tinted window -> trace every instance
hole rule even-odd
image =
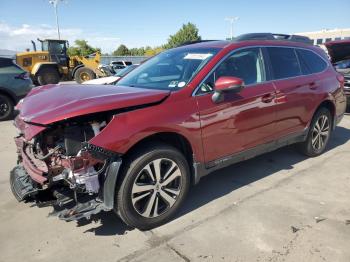
[[[279,79],[293,77],[301,75],[301,71],[295,52],[293,48],[270,47],[268,48],[267,48],[269,55],[272,68],[274,77],[275,79]]]
[[[300,63],[302,68],[303,74],[305,74],[316,73],[321,72],[326,69],[327,65],[327,64],[323,59],[313,52],[308,50],[298,49],[297,50],[297,51]]]
[[[242,79],[246,85],[249,85],[259,83],[265,81],[265,72],[260,48],[249,48],[236,52],[221,63],[217,68],[206,80],[200,87],[199,93],[211,92],[214,88],[215,81],[219,78],[223,76],[228,76],[237,77]]]
[[[20,73],[24,72],[20,67],[15,64],[14,63],[11,59],[0,58],[0,73],[3,74],[7,74]]]

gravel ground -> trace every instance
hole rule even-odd
[[[52,208],[37,208],[25,203],[18,203],[12,195],[9,186],[9,172],[16,162],[15,147],[12,138],[15,134],[15,130],[10,121],[0,123],[1,140],[0,149],[0,240],[0,261],[51,261],[179,261],[342,261],[346,262],[350,261],[350,134],[350,118],[348,114],[333,134],[328,151],[318,158],[307,158],[297,153],[292,146],[238,164],[216,172],[204,178],[197,186],[193,187],[185,204],[177,218],[165,225],[153,230],[144,232],[126,227],[113,213],[103,213],[95,216],[93,221],[75,222],[63,222],[54,217],[47,217]]]

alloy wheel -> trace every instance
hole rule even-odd
[[[7,102],[7,101],[4,100],[0,98],[0,116],[4,116],[7,115],[8,112],[10,108]]]
[[[312,132],[312,145],[315,150],[321,150],[324,146],[329,136],[330,130],[329,118],[325,115],[321,115],[314,125],[314,128]]]
[[[137,213],[144,217],[153,218],[160,216],[169,210],[175,203],[181,191],[182,181],[182,174],[177,164],[172,160],[165,158],[161,158],[152,161],[149,163],[140,171],[135,180],[132,187],[131,198],[133,206]]]

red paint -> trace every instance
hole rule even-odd
[[[32,91],[23,103],[20,117],[27,121],[43,124],[48,124],[62,120],[86,114],[163,101],[156,105],[132,111],[116,114],[100,134],[94,137],[89,143],[123,154],[127,153],[132,146],[151,135],[164,132],[170,132],[178,134],[186,138],[190,143],[196,161],[204,163],[265,143],[269,142],[294,132],[304,130],[309,124],[315,111],[323,101],[330,101],[335,107],[335,116],[339,116],[345,112],[345,98],[335,71],[331,66],[323,73],[306,76],[302,76],[284,80],[271,81],[246,87],[239,93],[227,93],[224,102],[215,104],[210,93],[199,96],[192,96],[193,92],[199,84],[222,58],[231,51],[239,48],[253,46],[293,46],[311,49],[323,57],[327,57],[321,49],[300,43],[296,43],[277,41],[248,41],[233,43],[224,41],[220,42],[209,42],[193,45],[199,47],[218,47],[222,49],[182,90],[174,91],[152,90],[126,87],[65,85],[47,86]],[[26,139],[30,139],[40,131],[32,125],[27,124],[32,131],[27,131]]]

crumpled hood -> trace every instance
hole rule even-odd
[[[35,88],[28,94],[18,107],[20,110],[20,117],[26,122],[30,122],[45,125],[66,119],[82,115],[119,109],[146,104],[156,103],[162,100],[168,96],[171,91],[165,90],[155,90],[129,87],[104,85],[80,85],[74,84],[72,85],[48,85]]]
[[[325,43],[325,45],[328,51],[328,53],[331,58],[332,63],[335,63],[343,60],[350,59],[350,41],[348,40],[340,40],[338,41],[333,41]]]

